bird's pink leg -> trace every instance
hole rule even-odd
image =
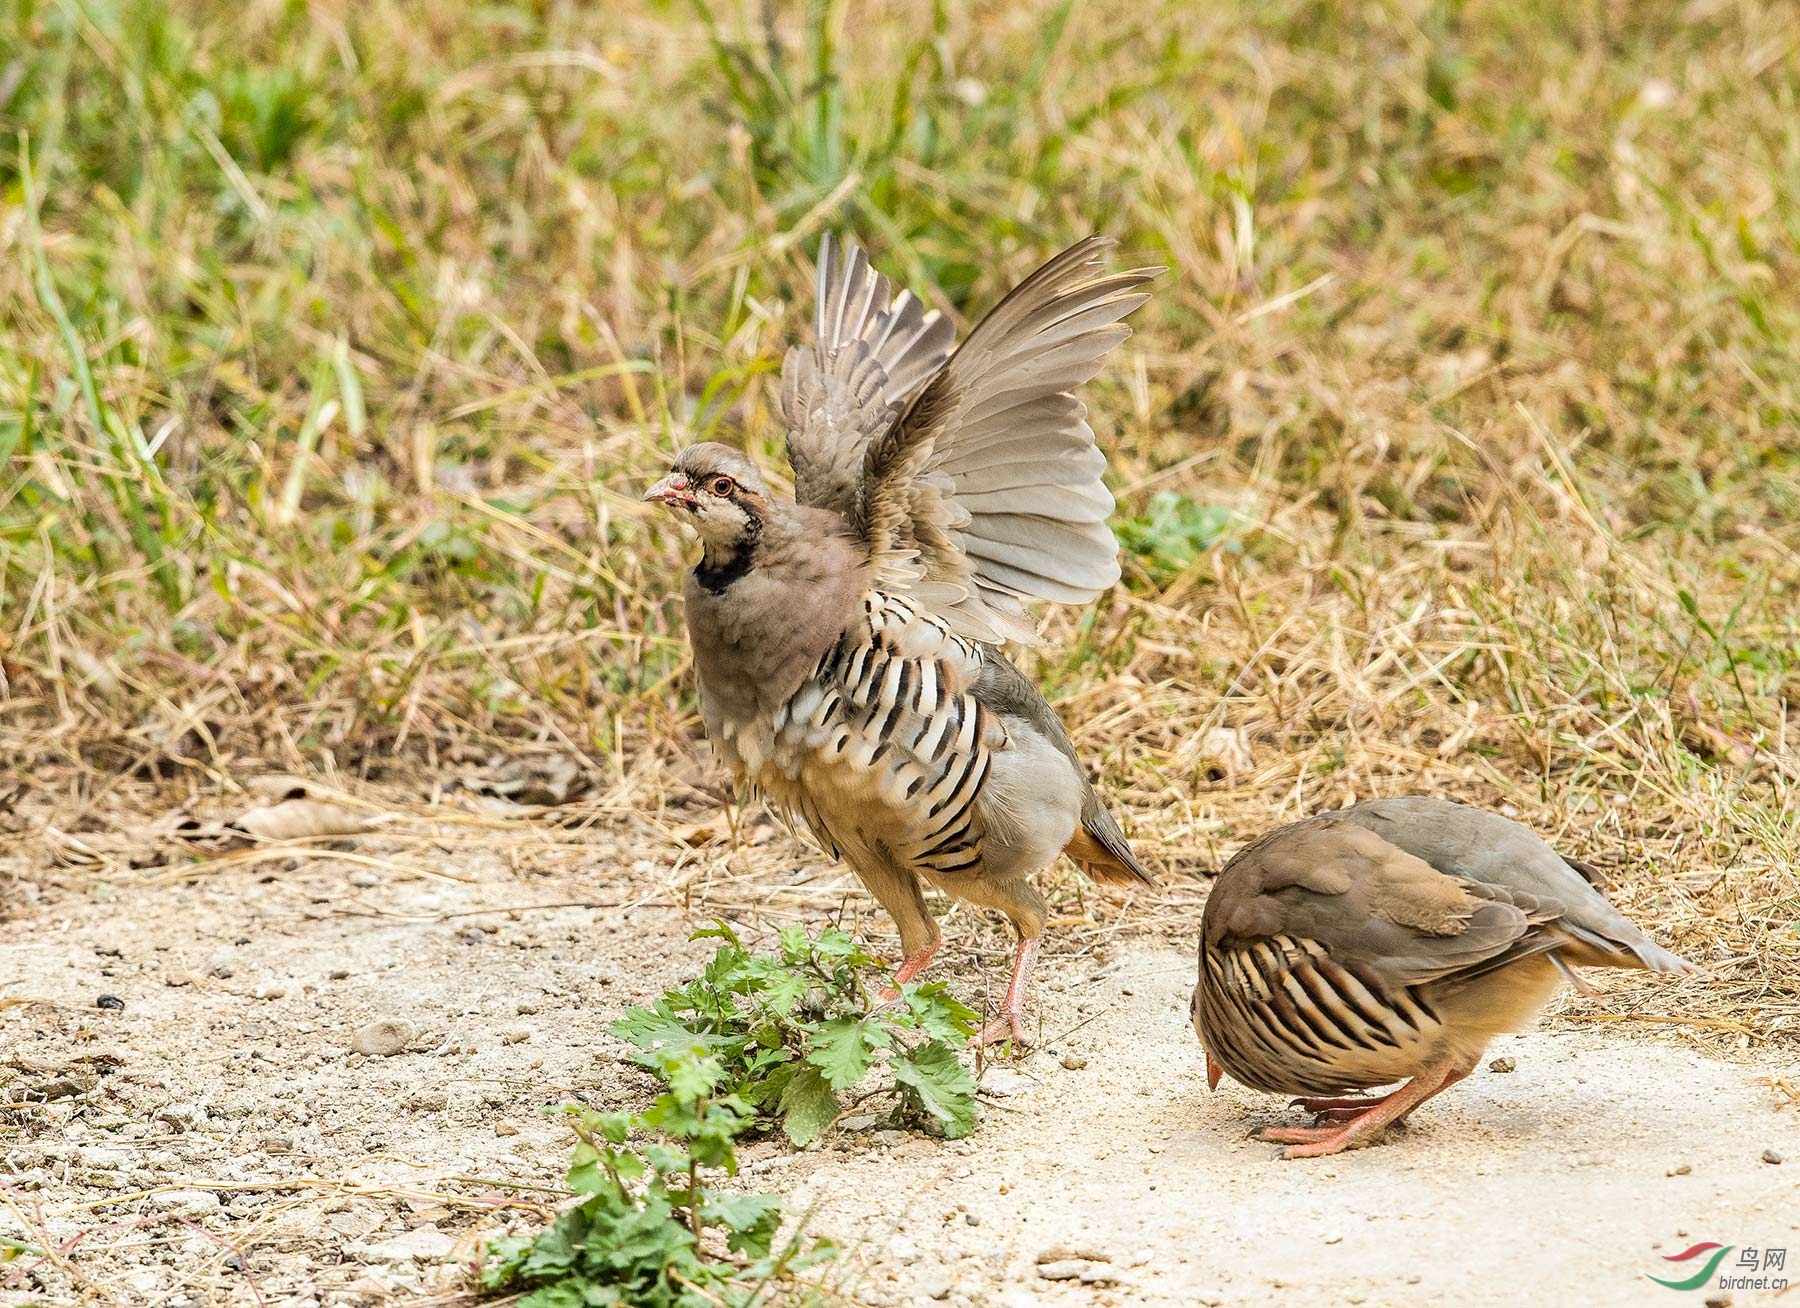
[[[972,1043],[984,1045],[1011,1041],[1018,1045],[1026,1044],[1023,1027],[1023,998],[1029,983],[1039,944],[1039,936],[1021,937],[1011,977],[1000,1012],[975,1035]]]
[[[1470,1069],[1461,1069],[1450,1063],[1443,1063],[1426,1069],[1398,1090],[1380,1100],[1376,1105],[1358,1113],[1347,1122],[1307,1127],[1266,1127],[1254,1133],[1255,1139],[1288,1145],[1277,1156],[1284,1159],[1326,1156],[1371,1143],[1393,1122],[1403,1117],[1420,1104],[1468,1075]]]
[[[1288,1106],[1302,1108],[1309,1112],[1323,1116],[1347,1113],[1353,1114],[1376,1107],[1385,1102],[1394,1092],[1379,1096],[1307,1097],[1293,1099]]]
[[[921,949],[904,960],[895,975],[896,982],[903,985],[913,980],[930,964],[942,942],[940,936],[932,939]],[[883,1002],[890,1002],[899,998],[900,992],[897,988],[889,987],[880,991],[878,997]]]

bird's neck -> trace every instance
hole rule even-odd
[[[764,534],[764,519],[753,514],[747,520],[742,531],[727,542],[704,541],[702,557],[694,572],[695,578],[702,588],[714,594],[720,594],[751,571]]]

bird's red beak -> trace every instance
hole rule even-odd
[[[696,502],[691,492],[687,477],[679,473],[671,473],[650,487],[642,497],[645,502],[653,502],[692,508]]]

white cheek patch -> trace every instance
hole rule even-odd
[[[721,543],[732,543],[744,534],[749,525],[749,515],[739,506],[729,501],[714,498],[699,500],[694,511],[694,525],[704,538]]]

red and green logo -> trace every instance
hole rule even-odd
[[[1648,1278],[1673,1290],[1686,1291],[1698,1289],[1710,1282],[1721,1263],[1733,1247],[1708,1241],[1695,1244],[1683,1252],[1673,1255],[1663,1256],[1665,1261],[1695,1265],[1700,1268],[1684,1279],[1674,1280],[1646,1274]],[[1704,1256],[1704,1264],[1694,1262]]]
[[[1692,1276],[1684,1277],[1679,1281],[1669,1281],[1645,1272],[1658,1285],[1667,1285],[1672,1290],[1697,1290],[1710,1281],[1727,1254],[1732,1253],[1732,1245],[1722,1245],[1716,1240],[1702,1240],[1690,1249],[1684,1249],[1678,1254],[1663,1254],[1664,1263],[1689,1263],[1700,1269]],[[1705,1255],[1705,1266],[1693,1261]]]
[[[1696,1244],[1680,1253],[1664,1256],[1664,1261],[1684,1265],[1681,1270],[1692,1273],[1679,1279],[1669,1279],[1645,1273],[1648,1278],[1672,1290],[1693,1291],[1713,1283],[1721,1290],[1765,1290],[1786,1291],[1790,1282],[1783,1276],[1773,1276],[1768,1273],[1785,1272],[1787,1247],[1727,1246],[1708,1241]],[[1734,1248],[1739,1252],[1736,1260],[1724,1274],[1720,1272],[1721,1265]]]

